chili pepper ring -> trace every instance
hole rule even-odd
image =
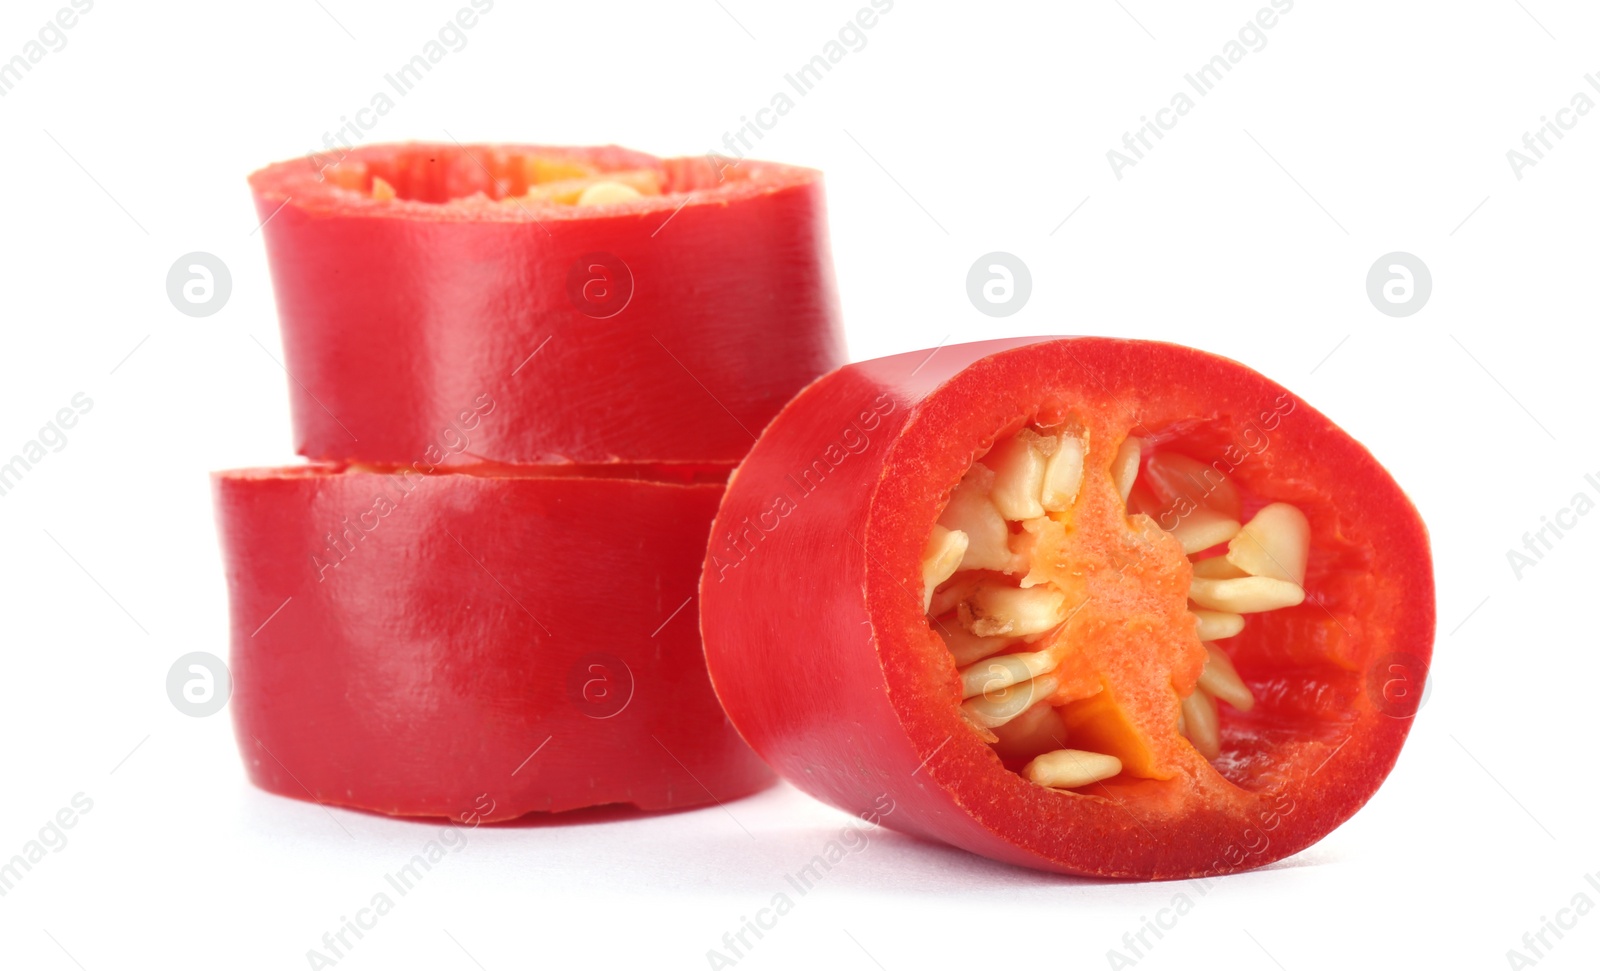
[[[474,455],[446,458],[453,466],[479,463],[736,462],[791,394],[844,359],[820,173],[771,163],[698,158],[662,159],[622,149],[416,143],[359,147],[327,167],[302,159],[271,165],[250,177],[272,268],[291,389],[296,449],[312,459],[397,464],[412,461],[454,417],[453,407],[488,391],[504,410],[474,441]]]
[[[644,809],[683,808],[742,796],[770,784],[771,775],[732,731],[709,688],[691,603],[708,523],[721,492],[727,466],[698,469],[502,469],[479,473],[381,474],[323,467],[219,473],[214,486],[232,610],[233,717],[247,770],[258,787],[296,798],[393,814],[500,820],[532,813],[624,802]]]
[[[1423,679],[1434,636],[1434,591],[1426,531],[1410,502],[1368,451],[1290,392],[1236,362],[1175,345],[1101,338],[1023,338],[950,346],[845,366],[808,387],[773,421],[731,481],[715,522],[701,587],[702,628],[713,686],[734,724],[759,755],[793,784],[851,813],[887,795],[899,808],[886,825],[1015,864],[1082,875],[1154,879],[1232,872],[1277,860],[1320,839],[1368,800],[1395,762],[1415,711],[1374,702],[1367,681],[1398,655]]]

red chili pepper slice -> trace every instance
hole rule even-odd
[[[720,802],[764,788],[773,778],[727,724],[707,681],[692,603],[706,535],[728,466],[609,467],[380,474],[328,466],[219,473],[214,488],[231,598],[233,715],[241,752],[253,783],[280,795],[392,814],[453,817],[474,823],[618,802],[652,810]]]
[[[733,478],[716,520],[701,586],[702,624],[712,682],[733,723],[763,758],[793,784],[849,812],[864,812],[887,796],[898,808],[886,825],[1017,865],[1103,877],[1158,879],[1225,873],[1276,861],[1317,841],[1367,802],[1395,762],[1421,695],[1434,635],[1434,592],[1427,534],[1415,508],[1368,451],[1289,391],[1238,363],[1178,345],[1100,338],[1020,338],[921,351],[843,367],[805,389],[772,423]]]
[[[463,465],[479,463],[737,462],[769,419],[804,385],[844,360],[820,172],[770,163],[699,158],[661,159],[623,149],[417,143],[359,147],[332,163],[324,156],[275,164],[250,176],[274,277],[291,390],[297,451],[316,460]],[[461,409],[484,395],[502,403],[503,417],[459,453]]]

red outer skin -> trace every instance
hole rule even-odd
[[[478,823],[615,802],[655,811],[725,801],[764,788],[774,780],[727,723],[709,686],[691,610],[671,616],[694,591],[706,529],[722,491],[721,484],[560,476],[412,475],[402,499],[395,476],[295,468],[218,473],[213,486],[231,597],[233,716],[244,763],[255,785],[281,795],[390,814],[437,816]],[[582,682],[591,675],[623,688],[626,667],[635,688],[621,711],[583,701]],[[599,672],[577,664],[592,651],[610,655]],[[349,530],[342,562],[325,538]],[[379,494],[394,500],[387,514],[375,513]],[[568,680],[578,668],[578,694]]]
[[[866,813],[888,796],[896,808],[882,820],[893,828],[1025,867],[1101,877],[1163,879],[1231,872],[1278,860],[1315,842],[1359,809],[1392,768],[1411,721],[1378,710],[1363,675],[1388,652],[1406,652],[1419,686],[1432,650],[1435,595],[1426,532],[1413,506],[1368,452],[1319,413],[1262,376],[1235,362],[1176,345],[1097,338],[1021,338],[947,347],[850,365],[811,385],[775,419],[731,481],[715,523],[701,590],[702,627],[712,681],[730,719],[759,755],[796,786],[848,812]],[[931,526],[960,476],[1004,428],[1029,416],[1051,391],[1073,397],[1131,394],[1152,428],[1191,417],[1248,418],[1281,396],[1295,406],[1271,435],[1270,447],[1241,467],[1236,481],[1264,495],[1304,503],[1313,524],[1313,543],[1372,547],[1350,570],[1307,580],[1312,599],[1278,621],[1252,621],[1262,632],[1234,661],[1257,691],[1259,720],[1224,711],[1224,758],[1238,758],[1230,777],[1257,792],[1227,786],[1203,761],[1159,796],[1124,788],[1120,797],[1058,793],[1029,783],[1002,763],[960,720],[956,668],[921,612],[920,556]],[[1332,615],[1354,635],[1329,641],[1348,656],[1297,692],[1294,675],[1265,677],[1277,634],[1333,630]],[[1289,635],[1288,654],[1318,647],[1309,636]]]
[[[359,147],[338,161],[338,176],[370,185],[371,172],[396,180],[402,199],[385,203],[322,179],[323,156],[277,163],[250,176],[272,269],[290,384],[297,451],[316,460],[406,464],[425,458],[434,464],[739,461],[765,423],[804,385],[845,360],[819,172],[749,160],[720,167],[705,159],[659,159],[613,147],[588,149],[410,144]],[[540,204],[464,207],[435,204],[481,191],[499,196],[488,169],[515,151],[586,160],[607,169],[652,168],[678,193],[596,208]],[[623,310],[603,320],[584,314],[568,295],[568,272],[586,253],[612,253],[631,268],[634,295]],[[447,429],[484,394],[505,410],[473,440],[472,454],[450,454]]]

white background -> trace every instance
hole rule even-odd
[[[903,0],[766,136],[756,155],[825,169],[837,263],[853,358],[1014,333],[1094,333],[1180,340],[1240,359],[1294,389],[1368,445],[1418,502],[1435,541],[1440,624],[1433,693],[1388,784],[1354,820],[1294,859],[1212,884],[1108,885],[1034,874],[882,832],[833,871],[738,964],[739,968],[1106,967],[1124,935],[1184,892],[1195,903],[1139,968],[1507,967],[1523,936],[1571,902],[1600,863],[1593,827],[1598,515],[1589,515],[1518,579],[1505,554],[1597,480],[1594,269],[1600,111],[1585,118],[1518,180],[1505,154],[1600,72],[1600,10],[1554,0],[1429,4],[1299,2],[1145,159],[1116,179],[1105,154],[1225,45],[1264,3],[913,4]],[[0,859],[20,850],[78,792],[94,801],[69,838],[0,899],[0,963],[17,968],[295,968],[437,830],[264,795],[245,783],[226,715],[191,719],[167,701],[166,670],[184,652],[226,653],[225,596],[209,503],[208,470],[291,461],[287,397],[264,253],[244,177],[258,165],[312,151],[465,3],[99,3],[2,99],[0,457],[9,457],[79,391],[95,403],[76,429],[1,500]],[[573,824],[478,830],[340,962],[349,968],[705,967],[723,935],[769,902],[847,819],[786,788],[719,808],[631,821],[589,812]],[[526,4],[503,0],[366,138],[616,142],[660,154],[702,154],[769,100],[865,3]],[[234,275],[230,303],[204,320],[178,314],[163,289],[169,265],[195,249],[218,254]],[[969,265],[994,249],[1014,253],[1032,268],[1032,299],[1009,319],[980,315],[964,292]],[[1432,299],[1413,317],[1380,315],[1363,287],[1371,263],[1395,249],[1415,253],[1432,269]],[[0,14],[0,61],[20,51],[65,0],[10,0]],[[1537,966],[1592,969],[1600,952],[1600,915],[1586,914]]]

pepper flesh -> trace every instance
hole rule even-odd
[[[1426,533],[1411,503],[1365,449],[1295,396],[1240,364],[1176,345],[1097,338],[1026,338],[942,348],[850,365],[811,385],[774,420],[732,481],[715,523],[701,588],[702,622],[712,682],[733,723],[764,759],[797,786],[847,811],[862,811],[886,793],[898,807],[887,825],[1019,865],[1094,876],[1160,879],[1229,872],[1278,860],[1315,842],[1362,806],[1393,765],[1415,710],[1398,712],[1367,689],[1375,667],[1403,656],[1419,689],[1432,649],[1434,598]],[[1250,710],[1219,708],[1219,749],[1214,762],[1177,732],[1179,685],[1194,686],[1208,660],[1191,626],[1177,636],[1193,569],[1175,537],[1148,520],[1156,535],[1123,550],[1102,533],[1103,562],[1083,564],[1100,596],[1078,641],[1097,653],[1102,690],[1064,712],[1061,725],[1012,721],[1057,748],[1115,755],[1121,774],[1078,790],[1058,791],[1030,781],[1014,770],[1028,750],[1001,736],[997,752],[962,716],[962,680],[951,652],[924,615],[923,543],[973,463],[1030,421],[1052,428],[1073,414],[1088,421],[1089,463],[1105,464],[1093,502],[1116,503],[1122,524],[1145,518],[1124,516],[1108,450],[1130,435],[1208,463],[1225,462],[1247,519],[1266,500],[1294,504],[1311,523],[1305,583],[1316,599],[1252,617],[1228,645],[1233,664],[1254,694]],[[1124,588],[1115,551],[1136,565]],[[1083,528],[1108,529],[1109,513]]]
[[[290,385],[296,449],[315,460],[456,466],[480,463],[737,462],[763,426],[800,387],[845,360],[819,172],[751,160],[661,159],[624,149],[416,143],[357,147],[329,165],[321,156],[272,165],[250,176],[272,269]],[[471,452],[456,452],[460,410],[486,394],[505,405],[500,419],[472,435]],[[586,188],[620,178],[643,190],[637,198],[578,205]]]
[[[391,474],[322,466],[218,473],[214,491],[231,600],[233,719],[246,768],[254,784],[280,795],[385,813],[488,821],[618,802],[653,811],[725,801],[764,788],[773,778],[727,724],[709,687],[691,605],[703,544],[728,465],[669,468],[531,469]]]

